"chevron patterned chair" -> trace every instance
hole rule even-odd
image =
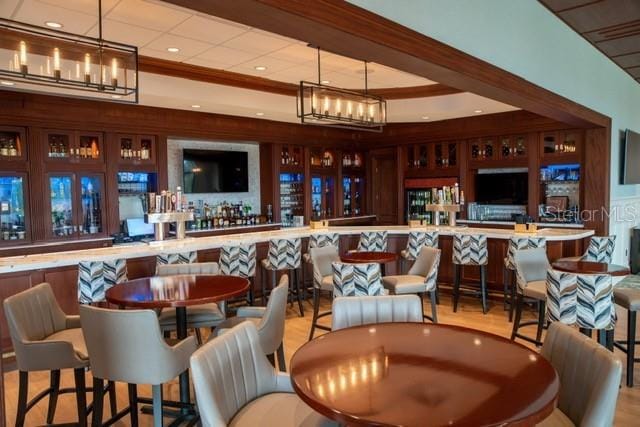
[[[601,274],[577,274],[577,325],[584,334],[591,337],[593,329],[598,331],[598,341],[613,351],[613,334],[615,326],[616,317],[613,296],[613,281],[611,275]]]
[[[309,236],[307,252],[303,254],[303,258],[304,264],[301,268],[302,273],[303,293],[303,299],[306,299],[307,282],[305,278],[306,277],[306,273],[305,269],[306,265],[312,265],[311,249],[329,246],[333,246],[339,250],[339,243],[340,237],[338,233],[320,233],[316,234],[312,234]]]
[[[550,269],[547,271],[546,284],[547,301],[546,308],[546,317],[548,322],[560,322],[569,325],[574,325],[577,321],[577,292],[578,286],[576,274],[562,272]]]
[[[420,251],[424,246],[438,249],[439,233],[436,231],[424,232],[426,231],[410,231],[408,237],[406,249],[401,250],[400,255],[402,264],[401,267],[401,271],[405,271],[405,264],[415,261],[420,253]]]
[[[506,310],[509,305],[509,322],[513,321],[512,320],[515,307],[516,291],[516,270],[514,258],[515,251],[522,250],[540,248],[546,248],[546,238],[542,237],[516,237],[510,239],[506,255],[504,259],[503,277],[504,293],[504,307]]]
[[[304,316],[304,311],[302,301],[302,297],[301,286],[298,279],[298,271],[301,266],[301,238],[294,238],[292,239],[270,239],[267,258],[261,261],[261,266],[263,270],[262,281],[262,304],[266,305],[268,295],[267,288],[267,272],[271,272],[271,278],[272,286],[276,286],[277,272],[284,271],[289,271],[289,277],[294,279],[290,280],[289,297],[296,296],[298,303],[300,316]]]
[[[374,263],[349,264],[338,262],[332,262],[333,278],[333,293],[334,297],[366,296],[372,296],[387,295],[388,291],[382,285],[380,264]]]
[[[256,244],[245,244],[247,245],[222,246],[220,250],[219,265],[221,274],[243,277],[250,281],[250,287],[248,293],[248,300],[250,305],[254,305],[254,280],[256,273]]]
[[[488,261],[488,254],[487,239],[486,235],[480,234],[473,235],[469,234],[455,234],[453,237],[453,245],[452,260],[454,267],[453,311],[456,312],[460,293],[461,279],[463,266],[477,266],[480,270],[480,294],[482,302],[483,313],[487,312],[486,268]]]
[[[160,254],[156,256],[156,267],[159,265],[187,264],[197,263],[197,251],[189,251],[191,252],[174,253],[164,254]]]
[[[360,235],[358,245],[356,251],[365,252],[387,252],[387,231],[377,231],[375,232],[362,232]]]
[[[577,260],[610,264],[612,261],[613,253],[615,249],[616,235],[610,236],[592,236],[587,249],[582,256],[574,257],[562,258],[559,260]]]
[[[106,261],[80,261],[78,264],[79,271],[78,276],[78,302],[81,304],[87,304],[100,303],[105,301],[105,294],[108,289],[117,284],[128,281],[126,259],[117,259]]]

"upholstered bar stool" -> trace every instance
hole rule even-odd
[[[503,277],[504,293],[504,307],[506,310],[509,305],[509,322],[512,321],[515,303],[516,293],[516,279],[514,255],[516,251],[521,250],[540,248],[546,248],[546,238],[542,237],[521,237],[515,236],[510,239],[506,255],[504,259]]]
[[[375,263],[349,264],[338,262],[332,262],[333,278],[334,297],[369,296],[387,295],[388,291],[382,286],[380,265]]]
[[[397,295],[410,294],[419,294],[423,302],[424,296],[427,292],[430,296],[431,308],[431,316],[424,316],[424,308],[422,308],[423,317],[428,318],[437,324],[437,284],[438,270],[440,262],[441,250],[425,246],[422,246],[412,267],[406,275],[399,275],[385,276],[382,278],[383,286],[393,294]]]
[[[305,293],[307,289],[305,277],[305,265],[312,265],[311,253],[311,249],[315,248],[319,248],[329,246],[337,247],[339,251],[339,245],[340,237],[338,233],[314,233],[309,236],[307,252],[303,254],[303,260],[305,264],[302,267],[302,280]],[[303,293],[303,297],[305,296]]]
[[[376,231],[374,232],[362,232],[360,235],[358,245],[356,251],[369,252],[383,252],[387,251],[388,243],[388,235],[387,231]]]
[[[220,250],[219,264],[221,274],[243,277],[250,281],[250,285],[248,293],[248,300],[250,305],[254,305],[254,280],[256,273],[256,244],[242,244],[233,246],[225,245]]]
[[[539,346],[543,344],[541,340],[546,317],[547,285],[547,273],[550,267],[545,248],[536,248],[532,249],[527,249],[515,250],[513,254],[513,264],[515,268],[516,284],[516,295],[514,305],[515,318],[513,322],[511,340],[519,338],[535,344]],[[535,302],[538,306],[538,319],[534,321],[522,322],[522,314],[526,300]],[[537,325],[536,339],[534,339],[520,333],[519,328],[530,325]],[[554,275],[553,280],[558,280]]]
[[[611,264],[612,261],[613,253],[615,249],[616,235],[611,236],[592,236],[590,240],[588,248],[582,256],[577,257],[563,258],[569,260],[578,260]]]
[[[453,246],[452,259],[454,266],[453,312],[456,312],[460,293],[460,285],[463,268],[465,266],[475,266],[480,268],[480,292],[482,303],[483,313],[487,313],[486,266],[488,262],[488,257],[487,240],[486,235],[480,234],[473,235],[469,234],[454,234],[453,239]]]
[[[160,254],[156,256],[156,268],[161,265],[186,264],[197,263],[197,251],[188,251],[190,252],[174,253],[166,253]]]
[[[301,238],[295,238],[291,239],[271,239],[269,242],[268,256],[260,262],[263,269],[262,286],[262,299],[263,305],[266,305],[267,299],[267,276],[266,272],[271,272],[272,285],[275,287],[277,272],[282,271],[288,271],[290,275],[290,289],[289,293],[290,297],[295,295],[298,301],[300,316],[304,316],[304,311],[302,301],[302,295],[298,278],[298,270],[301,266]],[[292,288],[295,284],[295,290]]]
[[[323,292],[333,294],[333,270],[332,263],[336,262],[340,262],[339,252],[337,247],[331,246],[319,247],[311,248],[310,252],[313,268],[313,283],[314,287],[313,294],[313,315],[310,333],[309,340],[313,339],[314,333],[316,328],[327,331],[331,331],[331,328],[318,323],[318,319],[332,315],[330,310],[320,313],[320,299]]]
[[[80,306],[80,315],[83,326],[82,330],[92,365],[94,390],[100,390],[95,393],[93,419],[92,426],[102,426],[102,387],[104,380],[123,382],[129,384],[129,394],[130,406],[128,411],[124,411],[121,415],[130,414],[132,426],[137,425],[137,408],[138,400],[135,386],[141,384],[152,385],[154,427],[163,426],[163,413],[162,384],[167,383],[189,368],[189,356],[195,351],[197,346],[194,337],[189,337],[172,346],[166,343],[161,333],[155,313],[151,310],[111,310],[88,306]]]
[[[613,333],[615,326],[615,311],[613,303],[613,283],[611,275],[599,274],[577,274],[577,325],[584,334],[591,337],[594,330],[598,331],[598,341],[603,345],[613,350]]]
[[[118,259],[110,261],[80,261],[78,265],[79,270],[78,277],[78,300],[80,304],[88,304],[101,303],[105,301],[105,292],[113,286],[128,280],[126,259]]]
[[[623,280],[615,286],[613,291],[615,304],[616,304],[627,310],[627,340],[615,341],[614,346],[626,354],[626,385],[633,388],[634,374],[634,367],[635,363],[640,362],[640,358],[635,358],[635,346],[638,342],[636,339],[636,330],[637,312],[640,311],[640,289],[637,284],[630,281]]]
[[[439,233],[436,231],[431,231],[427,232],[423,231],[410,231],[408,237],[406,249],[401,250],[400,255],[401,263],[401,267],[400,271],[404,272],[406,264],[415,261],[420,253],[420,251],[424,246],[438,249]]]
[[[283,344],[287,300],[289,285],[288,277],[286,274],[281,276],[278,286],[274,288],[272,292],[266,307],[240,307],[237,311],[236,316],[228,319],[217,326],[216,331],[216,336],[219,336],[238,324],[247,321],[254,323],[256,326],[261,345],[265,354],[269,359],[271,363],[275,366],[274,354],[277,355],[279,371],[286,372],[286,365]]]
[[[89,364],[89,359],[78,316],[67,316],[60,308],[48,283],[42,283],[5,299],[3,304],[19,373],[19,381],[16,426],[20,427],[24,425],[27,412],[44,397],[49,396],[49,403],[46,420],[47,424],[53,423],[59,394],[75,392],[79,426],[87,426],[87,416],[85,371]],[[51,386],[28,402],[28,374],[35,371],[51,371]],[[75,389],[59,389],[61,369],[74,369]],[[115,396],[111,393],[113,405],[115,405]]]

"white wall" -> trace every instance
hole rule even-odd
[[[533,0],[349,0],[350,2],[502,68],[527,80],[612,118],[611,181],[611,206],[626,205],[640,196],[640,185],[624,186],[619,184],[620,162],[620,131],[629,128],[640,133],[640,84],[539,3]],[[640,223],[640,215],[632,214],[619,219],[611,218],[610,230],[628,233],[629,228]],[[623,261],[628,243],[627,237],[619,236],[621,244],[617,245],[616,260]]]
[[[186,195],[188,201],[193,201],[195,205],[199,199],[210,204],[218,204],[224,201],[231,203],[237,203],[242,202],[251,206],[254,213],[260,213],[260,174],[259,145],[255,143],[236,143],[181,139],[169,139],[167,144],[168,158],[168,179],[169,189],[175,190],[176,186],[183,186],[183,159],[182,152],[183,148],[248,152],[248,165],[249,191],[241,193],[210,193],[190,194]]]

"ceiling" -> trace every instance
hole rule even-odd
[[[105,39],[138,46],[141,55],[223,70],[296,84],[301,80],[317,81],[317,51],[303,42],[199,13],[155,0],[103,0],[103,31]],[[195,104],[200,111],[255,117],[282,121],[297,122],[295,114],[295,101],[292,97],[147,73],[140,73],[140,103],[146,105],[193,110]],[[1,0],[0,5],[0,16],[18,21],[41,25],[48,21],[62,23],[64,31],[97,37],[97,0]],[[514,107],[468,93],[388,101],[388,121],[395,122],[437,120],[515,110]],[[321,52],[321,79],[328,81],[330,85],[351,88],[364,87],[364,65],[361,61],[325,52]],[[368,83],[370,88],[408,87],[430,85],[436,82],[371,62],[368,66]],[[179,52],[169,52],[167,48],[178,48]],[[255,67],[267,67],[261,71]]]
[[[640,82],[640,0],[539,0],[541,2],[567,24],[633,77],[636,81]]]

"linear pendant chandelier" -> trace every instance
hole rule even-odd
[[[367,68],[367,61],[364,62],[365,87],[363,92],[328,86],[321,83],[320,56],[320,50],[318,47],[318,83],[300,81],[299,89],[297,97],[297,115],[300,119],[302,124],[309,124],[360,130],[381,132],[386,122],[386,102],[383,98],[368,93]]]
[[[88,37],[0,18],[0,88],[10,90],[36,92],[128,103],[138,103],[138,52],[137,47],[104,40],[102,36],[102,1],[98,0],[98,38]]]

